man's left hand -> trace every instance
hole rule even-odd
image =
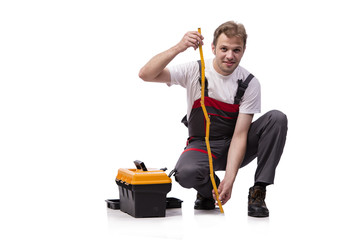
[[[229,181],[228,182],[225,178],[219,185],[218,190],[219,196],[219,200],[220,200],[222,205],[226,204],[226,203],[231,197],[232,190],[233,184],[233,182]],[[213,191],[213,197],[216,201],[216,198],[214,190]],[[217,201],[216,204],[218,205]]]

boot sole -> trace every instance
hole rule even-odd
[[[248,212],[248,216],[255,217],[264,218],[265,217],[269,217],[269,213],[264,213],[252,212]]]
[[[214,207],[206,207],[198,206],[194,206],[194,209],[199,210],[212,210],[216,208]]]

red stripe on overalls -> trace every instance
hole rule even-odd
[[[234,113],[239,111],[239,105],[237,104],[230,104],[219,101],[209,97],[205,97],[205,102],[204,100],[205,106],[213,107],[220,110]],[[200,108],[201,106],[200,99],[199,99],[195,101],[192,108]]]
[[[209,153],[205,150],[196,148],[190,148],[185,150],[184,150],[182,154],[189,151],[196,151],[201,152],[207,154]],[[217,158],[212,152],[212,156],[215,160]]]

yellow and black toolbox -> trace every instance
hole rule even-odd
[[[134,162],[137,169],[131,169],[119,168],[116,180],[119,190],[120,199],[119,200],[119,209],[136,218],[149,217],[165,217],[166,208],[172,208],[171,204],[178,199],[166,198],[167,193],[171,190],[171,179],[167,175],[163,169],[147,169],[144,163],[138,160]]]

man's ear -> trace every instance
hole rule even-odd
[[[216,55],[216,46],[212,43],[211,45],[213,54]]]

